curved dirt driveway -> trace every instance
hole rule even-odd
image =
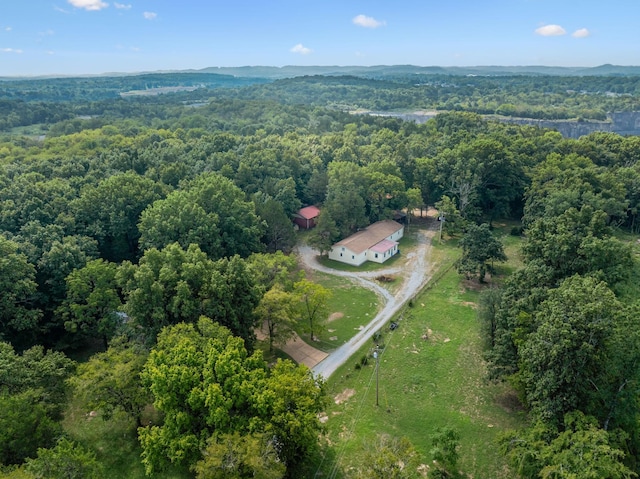
[[[363,286],[376,292],[383,302],[383,306],[376,316],[366,326],[347,342],[332,352],[324,359],[310,368],[316,374],[327,378],[353,354],[372,337],[374,333],[387,323],[400,309],[405,303],[419,292],[431,277],[432,273],[432,265],[429,261],[431,250],[431,241],[435,234],[434,230],[419,229],[408,232],[418,235],[418,245],[406,255],[406,259],[401,265],[369,272],[344,272],[325,267],[319,264],[317,260],[317,251],[308,246],[300,246],[296,252],[302,264],[307,268],[338,276],[349,277]],[[402,283],[395,295],[375,282],[374,277],[391,274],[402,277]]]

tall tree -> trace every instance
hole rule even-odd
[[[245,257],[261,250],[260,239],[263,228],[255,212],[255,207],[252,202],[246,201],[244,193],[230,180],[218,174],[203,174],[185,186],[185,190],[189,192],[190,197],[207,212],[215,212],[219,218],[218,228],[220,232],[222,252],[221,256],[229,256],[238,255]]]
[[[123,306],[121,298],[122,292],[116,281],[117,265],[99,259],[88,262],[83,268],[72,271],[66,278],[67,295],[62,305],[58,308],[57,313],[64,323],[65,329],[77,337],[77,341],[86,341],[97,337],[101,337],[106,348],[109,341],[114,335],[123,318],[121,312]]]
[[[38,448],[52,446],[62,429],[59,424],[66,401],[65,381],[71,373],[74,363],[63,354],[58,352],[45,351],[40,345],[25,351],[21,354],[17,354],[9,343],[0,342],[0,416],[0,464],[18,464],[28,457],[34,457]]]
[[[440,226],[441,230],[450,235],[455,235],[461,233],[465,228],[466,223],[467,223],[461,215],[457,208],[455,200],[446,195],[443,195],[440,200],[435,203],[435,207],[438,212],[438,220],[442,222]]]
[[[178,242],[183,248],[187,248],[191,243],[196,244],[212,258],[220,258],[223,254],[219,226],[219,215],[215,212],[208,212],[192,198],[189,192],[179,190],[171,193],[164,199],[156,201],[142,212],[138,226],[141,234],[140,245],[142,250],[153,248],[161,249],[174,242]]]
[[[291,291],[295,281],[299,279],[303,273],[299,270],[295,256],[291,255],[286,255],[279,251],[271,254],[267,253],[253,253],[247,260],[248,271],[254,280],[257,288],[263,293],[276,286],[286,291]]]
[[[17,252],[18,246],[15,242],[11,241],[0,235],[0,273],[0,339],[17,341],[21,344],[28,344],[32,342],[35,330],[41,313],[32,306],[37,285],[35,281],[35,267],[27,261],[26,256]]]
[[[534,318],[538,328],[529,335],[520,349],[521,369],[520,376],[525,388],[526,399],[537,416],[553,424],[560,424],[565,414],[571,411],[587,407],[593,401],[599,387],[595,380],[602,377],[603,368],[608,368],[605,359],[607,338],[614,332],[615,319],[620,307],[614,295],[607,285],[591,277],[576,276],[566,279],[557,289],[551,291],[548,299],[542,303]]]
[[[418,209],[422,212],[424,206],[424,202],[422,196],[422,191],[418,188],[409,188],[406,193],[407,199],[407,226],[409,226],[415,210]]]
[[[75,374],[68,379],[68,384],[73,388],[75,393],[89,408],[101,410],[104,419],[109,419],[116,410],[122,410],[135,422],[137,427],[142,427],[141,418],[143,410],[151,401],[148,391],[143,388],[140,377],[141,372],[148,356],[148,351],[136,343],[129,343],[121,336],[115,340],[105,352],[94,354],[90,360],[79,365]]]
[[[321,426],[317,416],[324,405],[324,389],[321,382],[304,366],[297,366],[288,361],[279,361],[270,371],[258,351],[249,356],[241,338],[232,336],[228,329],[203,317],[196,326],[183,323],[163,330],[159,336],[157,346],[152,350],[142,374],[143,381],[149,388],[154,398],[154,406],[164,414],[164,423],[139,429],[143,461],[148,475],[160,470],[171,463],[194,466],[203,459],[203,451],[213,444],[236,433],[247,439],[240,439],[234,444],[253,441],[251,434],[261,433],[269,441],[273,441],[279,460],[290,469],[307,457],[311,448],[315,447]],[[203,467],[214,466],[212,473],[216,473],[214,460],[199,463]],[[225,454],[218,449],[217,454]]]
[[[351,163],[334,161],[329,165],[327,193],[324,208],[335,222],[342,236],[346,236],[354,232],[357,228],[365,226],[369,223],[366,210],[365,193],[366,178],[362,169],[358,165]]]
[[[320,213],[318,221],[309,238],[309,244],[313,247],[319,250],[321,255],[331,250],[332,245],[338,240],[340,234],[336,224],[328,210],[324,209]]]
[[[494,237],[490,230],[489,225],[486,223],[478,226],[472,224],[468,226],[467,231],[460,241],[460,245],[463,251],[461,258],[457,261],[457,268],[459,273],[464,273],[467,277],[477,274],[480,282],[484,282],[484,280],[487,270],[491,268],[488,261],[506,261],[506,256],[502,244],[498,239]]]
[[[163,186],[149,179],[132,172],[128,172],[108,177],[96,185],[87,187],[81,194],[74,204],[75,215],[85,227],[84,232],[98,240],[102,257],[114,261],[121,261],[125,259],[135,259],[138,255],[138,243],[140,236],[138,225],[141,212],[155,201],[165,196],[165,190]]]
[[[294,284],[294,291],[299,299],[299,306],[298,313],[302,322],[304,330],[309,333],[311,341],[315,341],[316,337],[323,329],[327,319],[327,302],[331,295],[331,292],[322,286],[305,279]]]
[[[500,448],[515,472],[524,479],[544,478],[573,479],[606,478],[617,479],[630,479],[638,476],[624,464],[625,454],[616,444],[616,437],[597,427],[597,422],[591,417],[585,416],[579,412],[572,412],[564,416],[563,432],[542,422],[537,422],[531,427],[521,432],[509,431],[499,439]]]
[[[278,287],[274,287],[263,295],[255,311],[257,317],[263,328],[266,327],[269,343],[269,352],[273,351],[273,344],[280,345],[286,343],[294,334],[296,298],[294,294],[282,290]]]
[[[183,322],[196,322],[201,315],[206,315],[226,326],[247,341],[250,348],[255,340],[255,317],[253,312],[259,301],[259,293],[243,260],[239,256],[213,261],[195,245],[190,245],[186,251],[175,242],[162,250],[153,248],[145,252],[138,265],[124,264],[119,269],[118,276],[126,297],[125,312],[141,327],[151,343],[162,327]]]
[[[571,207],[558,216],[538,218],[527,228],[527,240],[523,247],[525,261],[536,261],[549,267],[553,271],[555,280],[559,281],[575,274],[595,274],[613,286],[627,277],[632,265],[631,253],[629,247],[610,236],[610,230],[606,225],[606,214],[602,211],[595,211],[591,206],[584,206],[580,210]]]
[[[259,216],[265,223],[265,228],[262,240],[266,246],[268,252],[282,251],[289,253],[293,248],[295,244],[295,233],[291,217],[286,214],[282,204],[276,200],[270,198],[263,202],[256,203],[256,209]]]
[[[431,436],[432,446],[431,453],[442,476],[447,477],[454,477],[457,473],[457,464],[459,457],[459,447],[460,435],[457,430],[447,426],[436,429],[436,430]]]

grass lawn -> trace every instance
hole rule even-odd
[[[380,301],[375,293],[346,278],[318,272],[313,272],[312,280],[330,290],[332,294],[328,306],[330,320],[327,324],[326,331],[320,334],[320,341],[314,342],[314,346],[324,351],[330,351],[345,343],[374,318],[380,308]],[[396,262],[407,259],[401,255],[397,255],[383,264],[367,262],[360,267],[356,267],[324,258],[319,259],[321,264],[342,271],[352,271],[356,272],[373,271],[400,265]],[[415,225],[400,241],[400,249],[408,252],[417,246],[417,229]],[[401,283],[397,277],[395,281],[380,284],[394,293]],[[309,338],[298,332],[304,340]]]
[[[431,435],[438,426],[452,426],[461,434],[459,468],[472,478],[510,478],[494,442],[499,432],[523,425],[524,417],[513,394],[506,386],[487,383],[475,307],[479,293],[464,288],[460,277],[452,267],[447,272],[415,299],[414,307],[405,309],[399,329],[384,332],[382,341],[386,347],[380,358],[379,383],[379,407],[375,406],[376,396],[375,368],[373,359],[359,370],[355,365],[362,357],[371,353],[373,342],[358,353],[329,379],[328,387],[331,398],[352,396],[339,404],[332,401],[328,410],[328,439],[336,452],[335,460],[328,460],[320,466],[326,477],[338,460],[339,469],[345,470],[357,465],[364,443],[380,433],[409,438],[418,451],[424,464],[430,464]],[[436,247],[435,254],[449,256],[451,244]],[[453,260],[441,263],[445,269]]]
[[[505,253],[508,259],[506,263],[498,262],[494,263],[495,272],[498,277],[503,277],[512,273],[524,267],[524,263],[520,249],[524,240],[523,236],[516,236],[511,234],[511,229],[521,225],[515,222],[505,222],[503,223],[495,223],[493,233],[503,244]]]
[[[330,316],[330,320],[326,325],[326,331],[320,334],[320,340],[312,344],[323,351],[330,351],[343,344],[356,334],[361,326],[365,326],[374,318],[379,308],[379,301],[375,293],[361,286],[346,278],[315,272],[312,280],[332,291],[332,295],[328,303],[328,309]]]

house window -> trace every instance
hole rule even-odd
[[[343,253],[340,253],[340,257],[344,256],[343,255]]]
[[[345,247],[342,247],[341,250],[344,251],[345,251]]]
[[[352,255],[352,259],[355,259],[355,257],[356,256]]]
[[[378,253],[375,253],[375,258],[378,258]]]

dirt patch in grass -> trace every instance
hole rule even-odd
[[[334,400],[336,404],[340,404],[347,401],[349,399],[354,395],[355,395],[356,391],[353,389],[347,388],[349,389],[346,389],[342,392],[335,396]]]
[[[391,275],[382,275],[375,277],[375,280],[379,282],[386,283],[390,283],[395,281],[396,280],[395,276]]]
[[[524,407],[520,401],[515,391],[507,391],[500,394],[495,397],[496,404],[498,404],[501,408],[510,413],[522,411],[526,411]]]
[[[481,291],[485,289],[490,284],[487,282],[481,283],[477,280],[466,279],[461,281],[462,286],[465,291]],[[488,274],[484,281],[490,280]]]
[[[333,312],[328,318],[328,322],[331,322],[342,318],[343,316],[344,318],[344,313],[340,312]]]

